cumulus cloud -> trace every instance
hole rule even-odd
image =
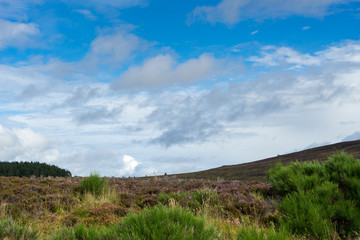
[[[136,160],[132,157],[128,155],[124,155],[122,161],[122,166],[120,170],[118,172],[120,176],[128,176],[132,175],[135,171],[136,167],[140,165],[141,163]]]
[[[199,58],[191,59],[181,63],[177,63],[174,57],[170,55],[159,55],[153,58],[146,60],[142,66],[133,66],[123,73],[118,81],[112,84],[113,89],[118,90],[133,90],[157,88],[177,84],[185,84],[205,79],[217,73],[220,68],[220,61],[208,54],[202,54]]]
[[[47,139],[42,135],[33,131],[29,128],[22,128],[8,129],[0,125],[0,157],[2,161],[35,161],[51,163],[58,160],[60,153],[56,146],[55,142],[51,141]]]
[[[217,6],[202,6],[196,7],[188,17],[188,22],[192,22],[198,19],[209,22],[213,24],[217,22],[229,24],[234,24],[244,20],[253,19],[283,18],[292,15],[311,17],[321,17],[327,15],[329,7],[333,5],[351,2],[350,0],[327,0],[317,1],[305,0],[301,1],[293,0],[260,0],[256,1],[246,0],[222,0]]]
[[[0,50],[9,47],[17,47],[24,48],[35,44],[34,37],[39,36],[40,32],[37,25],[33,23],[29,23],[13,22],[5,20],[0,19],[0,27],[1,31],[0,38]]]
[[[89,52],[84,58],[80,65],[83,64],[92,66],[97,64],[102,65],[119,66],[119,64],[125,60],[128,60],[132,58],[136,52],[147,48],[150,44],[145,40],[129,32],[131,26],[124,26],[122,27],[113,29],[105,30],[98,35],[92,42]]]

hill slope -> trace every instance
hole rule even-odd
[[[242,164],[232,165],[227,165],[217,168],[196,172],[172,175],[181,178],[215,179],[219,178],[231,180],[266,180],[266,172],[278,162],[285,164],[295,161],[310,161],[314,160],[325,161],[330,156],[337,152],[344,151],[358,159],[360,159],[360,139],[355,141],[343,142],[309,149],[289,154],[280,155],[262,160]]]

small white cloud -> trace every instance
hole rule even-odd
[[[35,44],[34,40],[33,39],[34,37],[40,34],[40,32],[37,25],[33,23],[27,23],[13,22],[5,20],[0,19],[0,27],[1,31],[0,38],[0,50],[9,47],[21,47],[21,48],[30,46],[31,45]]]
[[[141,163],[137,161],[132,157],[128,155],[124,155],[122,161],[123,166],[122,167],[119,171],[119,175],[122,176],[127,176],[132,175],[135,171],[136,167],[141,164]]]
[[[135,52],[142,49],[146,49],[150,44],[145,40],[129,32],[132,26],[124,26],[122,27],[108,30],[103,32],[92,41],[91,46],[89,53],[85,56],[81,64],[91,64],[89,65],[97,64],[115,66],[119,65],[120,63],[133,57]]]
[[[114,89],[118,90],[127,89],[135,90],[140,89],[153,88],[180,83],[188,83],[205,79],[218,71],[221,64],[212,56],[208,54],[203,54],[198,58],[189,60],[182,63],[176,63],[176,60],[170,55],[159,55],[146,61],[142,66],[136,66],[130,67],[127,71],[123,73],[119,80],[113,84]]]
[[[261,53],[262,57],[256,56],[251,56],[248,60],[256,63],[257,64],[270,66],[287,65],[292,65],[298,68],[305,66],[314,65],[318,65],[322,62],[318,57],[307,54],[302,54],[288,47],[282,47],[266,46]]]
[[[304,31],[307,30],[311,28],[310,26],[306,26],[302,27],[303,32]]]
[[[260,31],[256,30],[252,32],[251,31],[251,35],[255,35],[256,34]]]
[[[74,11],[77,12],[81,14],[86,18],[92,21],[94,21],[98,18],[89,10],[85,9],[79,9]]]

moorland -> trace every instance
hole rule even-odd
[[[296,153],[277,157],[281,159],[293,157],[292,161],[275,161],[274,158],[254,163],[258,166],[264,166],[258,179],[254,178],[255,174],[244,180],[227,178],[222,175],[202,179],[186,178],[181,175],[156,176],[145,178],[114,178],[102,177],[95,173],[87,177],[0,177],[0,239],[157,239],[304,239],[357,239],[360,232],[360,161],[358,157],[359,141],[327,146],[321,155],[321,148],[305,150],[320,153],[312,158],[304,158],[296,157]],[[319,158],[323,153],[327,158]],[[301,151],[299,156],[307,154]]]

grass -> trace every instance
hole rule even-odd
[[[332,157],[326,162],[295,163],[286,166],[278,165],[268,173],[272,184],[257,181],[249,182],[223,180],[210,180],[163,178],[138,179],[132,178],[102,178],[97,174],[84,178],[34,178],[0,177],[0,234],[0,239],[183,239],[185,235],[189,239],[214,239],[223,240],[254,239],[285,239],[355,239],[360,231],[360,214],[359,190],[360,169],[359,160],[342,153]]]
[[[85,177],[80,183],[80,193],[83,194],[91,194],[97,197],[103,195],[108,192],[110,188],[105,178],[101,178],[99,174],[95,173],[91,173],[89,177]]]

